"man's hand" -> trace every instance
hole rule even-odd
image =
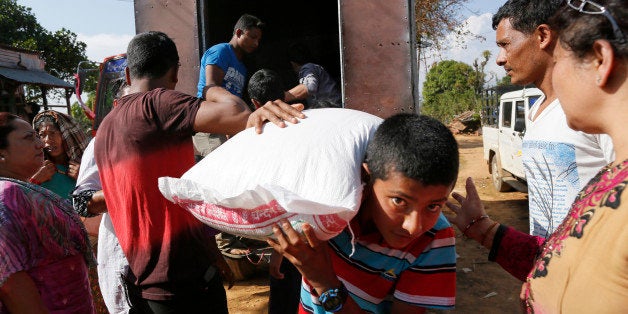
[[[267,239],[267,243],[289,260],[320,294],[330,288],[340,286],[340,282],[334,272],[330,257],[327,251],[327,242],[319,240],[316,236],[312,227],[307,223],[302,226],[303,236],[294,230],[289,221],[283,219],[277,225],[273,226],[273,232],[277,240]]]
[[[328,246],[326,241],[322,241],[317,238],[312,227],[306,223],[302,225],[303,235],[294,230],[288,220],[282,219],[279,223],[273,226],[273,233],[277,240],[267,238],[267,243],[291,262],[316,291],[319,295],[331,289],[337,288],[341,286],[341,282],[336,275],[328,251]],[[342,308],[342,313],[365,313],[349,295]],[[422,313],[418,307],[414,307],[411,311],[406,308],[401,308],[399,311],[390,313]],[[408,303],[398,302],[404,304]]]
[[[290,105],[280,100],[266,102],[266,104],[253,112],[249,117],[247,123],[246,128],[255,127],[256,133],[261,134],[262,132],[262,127],[266,120],[275,124],[281,128],[286,126],[284,120],[294,124],[298,123],[298,118],[302,119],[306,117],[301,111],[304,109],[304,105],[299,103],[299,104]]]

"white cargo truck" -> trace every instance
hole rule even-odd
[[[484,159],[487,163],[495,189],[500,192],[508,191],[513,188],[526,192],[527,188],[522,160],[522,141],[525,134],[529,109],[543,94],[538,88],[525,88],[520,90],[505,93],[493,102],[485,102],[483,113],[483,124],[482,128]]]

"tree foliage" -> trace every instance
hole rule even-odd
[[[55,32],[51,32],[43,28],[37,21],[30,8],[25,7],[17,4],[15,0],[0,0],[0,27],[3,31],[0,34],[0,43],[19,48],[27,49],[41,52],[42,56],[46,63],[46,71],[60,78],[67,80],[71,79],[78,63],[87,59],[85,53],[86,44],[77,40],[76,34],[64,28]]]
[[[484,89],[486,82],[491,78],[487,78],[487,74],[485,70],[487,64],[491,56],[491,52],[488,50],[484,50],[482,53],[481,59],[476,58],[473,63],[472,66],[474,70],[473,83],[474,88],[477,95],[481,94]]]
[[[441,41],[445,39],[447,35],[452,32],[461,35],[459,26],[463,24],[458,13],[463,6],[469,0],[415,0],[415,19],[417,30],[417,40],[421,47],[429,43],[439,48]]]
[[[423,88],[423,101],[422,112],[436,118],[445,123],[447,123],[456,115],[469,110],[474,110],[478,109],[479,101],[479,96],[476,92],[478,75],[473,67],[463,62],[449,60],[445,60],[437,63],[430,69],[426,77]]]
[[[77,121],[82,128],[87,134],[91,134],[92,128],[92,121],[88,118],[79,104],[76,102],[71,105],[71,114],[73,118]],[[88,99],[84,102],[89,108],[93,110],[94,106],[93,104],[95,99],[95,94],[96,93],[92,92],[88,94]]]
[[[0,43],[9,44],[9,45],[14,44],[17,46],[34,44],[35,38],[31,35],[44,33],[45,31],[37,21],[30,8],[18,5],[15,0],[0,0],[0,28],[3,32],[0,32]]]
[[[17,4],[16,0],[0,0],[0,35],[0,43],[14,47],[41,52],[43,58],[46,64],[45,70],[51,74],[67,81],[72,81],[78,62],[88,60],[85,54],[86,44],[77,40],[77,35],[69,30],[63,28],[59,30],[52,32],[45,29],[38,23],[30,8],[25,7]]]
[[[507,86],[512,85],[511,81],[511,77],[507,75],[498,80],[496,85],[499,86]]]

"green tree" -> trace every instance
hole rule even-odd
[[[19,46],[26,45],[30,45],[34,44],[36,40],[34,36],[41,34],[46,31],[37,21],[34,15],[32,14],[31,9],[17,4],[15,0],[0,0],[0,29],[2,30],[0,33],[0,43]]]
[[[501,79],[497,81],[497,86],[507,86],[512,85],[510,76],[507,75],[501,78]]]
[[[71,114],[73,118],[77,121],[82,128],[87,134],[91,134],[93,123],[86,115],[80,105],[76,102],[71,105]],[[93,105],[95,97],[95,92],[90,92],[87,99],[85,103],[89,108],[93,110],[94,106]]]
[[[76,34],[64,28],[55,32],[51,32],[43,28],[37,21],[30,8],[25,7],[17,4],[15,0],[0,0],[0,33],[0,43],[19,48],[27,49],[41,52],[42,56],[46,63],[46,71],[60,78],[68,80],[72,78],[77,65],[79,61],[87,60],[85,53],[86,44],[76,39]]]
[[[55,76],[68,81],[72,81],[78,62],[87,60],[85,53],[86,44],[77,40],[77,35],[69,30],[63,28],[60,30],[53,32],[44,29],[37,21],[30,8],[16,4],[18,3],[14,0],[0,0],[0,39],[0,43],[14,47],[37,51],[41,52],[43,58],[46,64],[45,70]]]
[[[68,81],[72,80],[77,66],[79,62],[88,60],[85,54],[86,44],[77,40],[77,35],[69,30],[63,28],[53,33],[47,32],[47,35],[42,38],[37,48],[42,51],[42,55],[47,65],[47,71],[53,75]]]
[[[437,63],[430,68],[423,86],[423,100],[422,113],[435,117],[444,123],[449,123],[452,118],[456,115],[469,110],[477,110],[480,104],[478,94],[476,93],[477,81],[477,74],[473,67],[465,63],[451,60],[445,60]]]
[[[472,66],[474,70],[473,83],[472,81],[475,91],[475,93],[479,95],[483,92],[485,85],[487,81],[487,73],[485,72],[485,68],[491,56],[491,52],[488,50],[483,50],[481,59],[476,58],[474,61]]]

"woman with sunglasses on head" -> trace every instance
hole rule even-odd
[[[493,221],[487,216],[475,189],[467,185],[467,198],[455,193],[453,197],[462,205],[447,204],[456,215],[449,219],[465,234],[491,250],[489,259],[497,262],[512,274],[527,272],[521,294],[522,301],[528,312],[547,313],[619,313],[628,310],[628,205],[628,192],[623,193],[628,183],[628,132],[625,125],[628,121],[628,9],[626,0],[567,0],[564,5],[550,21],[550,27],[557,32],[559,40],[554,49],[553,86],[564,110],[569,126],[576,130],[594,134],[606,133],[612,138],[617,160],[602,169],[581,191],[575,200],[568,215],[556,231],[547,240],[522,233]],[[517,263],[507,262],[516,259]]]
[[[0,313],[95,313],[90,291],[87,272],[87,265],[96,266],[84,226],[70,204],[49,190],[27,182],[40,167],[44,159],[43,149],[44,145],[31,125],[17,116],[4,112],[0,112]]]

